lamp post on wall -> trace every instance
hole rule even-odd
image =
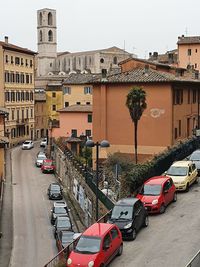
[[[99,147],[105,148],[110,146],[109,142],[106,140],[104,140],[100,142],[97,141],[95,144],[95,142],[91,140],[87,140],[85,145],[87,146],[85,147],[96,147],[96,221],[98,221],[98,209],[99,211],[98,204],[98,197],[99,181]]]

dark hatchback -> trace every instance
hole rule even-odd
[[[110,218],[108,222],[108,223],[112,223],[117,225],[119,228],[122,234],[123,239],[127,239],[134,240],[136,237],[137,232],[143,227],[147,227],[148,225],[148,214],[143,204],[139,199],[135,198],[125,198],[120,200],[119,200],[115,205],[111,212]]]
[[[58,207],[53,207],[51,217],[51,223],[54,224],[57,217],[60,216],[65,216],[69,217],[69,215],[67,207],[57,206]]]
[[[62,190],[61,186],[57,183],[53,183],[51,184],[50,184],[48,188],[48,192],[47,193],[50,200],[61,200],[63,199]]]
[[[200,149],[198,149],[192,153],[188,158],[187,156],[187,159],[193,162],[194,163],[195,163],[198,173],[198,176],[200,176]]]
[[[54,228],[55,226],[54,233],[54,237],[56,238],[59,232],[62,231],[73,231],[73,227],[72,229],[73,226],[69,217],[65,216],[59,216],[58,218],[57,216],[55,223]]]

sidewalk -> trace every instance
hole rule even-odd
[[[0,232],[2,232],[2,236],[0,239],[0,267],[8,267],[9,265],[11,254],[12,248],[13,226],[12,205],[12,180],[11,159],[11,154],[12,150],[8,149],[7,151],[6,149],[6,180],[4,183],[4,190],[3,194],[2,203],[0,203],[0,208],[1,206],[2,210],[0,210]]]

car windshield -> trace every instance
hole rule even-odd
[[[69,242],[70,244],[73,240],[74,232],[66,232],[62,234],[62,242],[65,243]]]
[[[52,166],[52,162],[51,161],[47,161],[47,163],[45,160],[44,165],[45,166]]]
[[[51,184],[50,188],[51,186],[51,190],[60,190],[60,186],[56,184]]]
[[[46,156],[44,155],[38,155],[38,159],[37,157],[38,160],[46,159]]]
[[[94,254],[99,252],[100,250],[101,238],[93,236],[86,236],[82,235],[79,240],[75,248],[75,252],[77,252],[83,254]]]
[[[168,170],[166,174],[168,175],[177,176],[186,176],[188,173],[188,167],[187,167],[171,166]]]
[[[190,159],[190,160],[195,161],[200,161],[200,152],[195,152],[191,154]]]
[[[44,139],[43,138],[42,142],[46,142],[48,140]]]
[[[54,213],[55,213],[59,214],[57,213],[62,214],[66,214],[67,210],[66,212],[66,208],[62,207],[55,207],[54,209]]]
[[[112,211],[111,218],[112,219],[120,219],[124,220],[122,219],[128,220],[132,219],[133,210],[133,206],[125,206],[115,205]]]
[[[25,140],[24,144],[30,144],[32,142],[26,141]]]
[[[65,219],[59,219],[59,218],[58,216],[57,223],[57,228],[70,228],[71,227],[70,222],[68,217],[65,217]]]
[[[160,195],[161,191],[161,187],[162,189],[161,185],[158,185],[154,184],[150,185],[146,184],[146,186],[145,184],[140,192],[141,195],[154,196]]]

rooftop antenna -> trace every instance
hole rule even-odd
[[[188,33],[188,28],[186,26],[185,30],[185,34],[187,37]]]

